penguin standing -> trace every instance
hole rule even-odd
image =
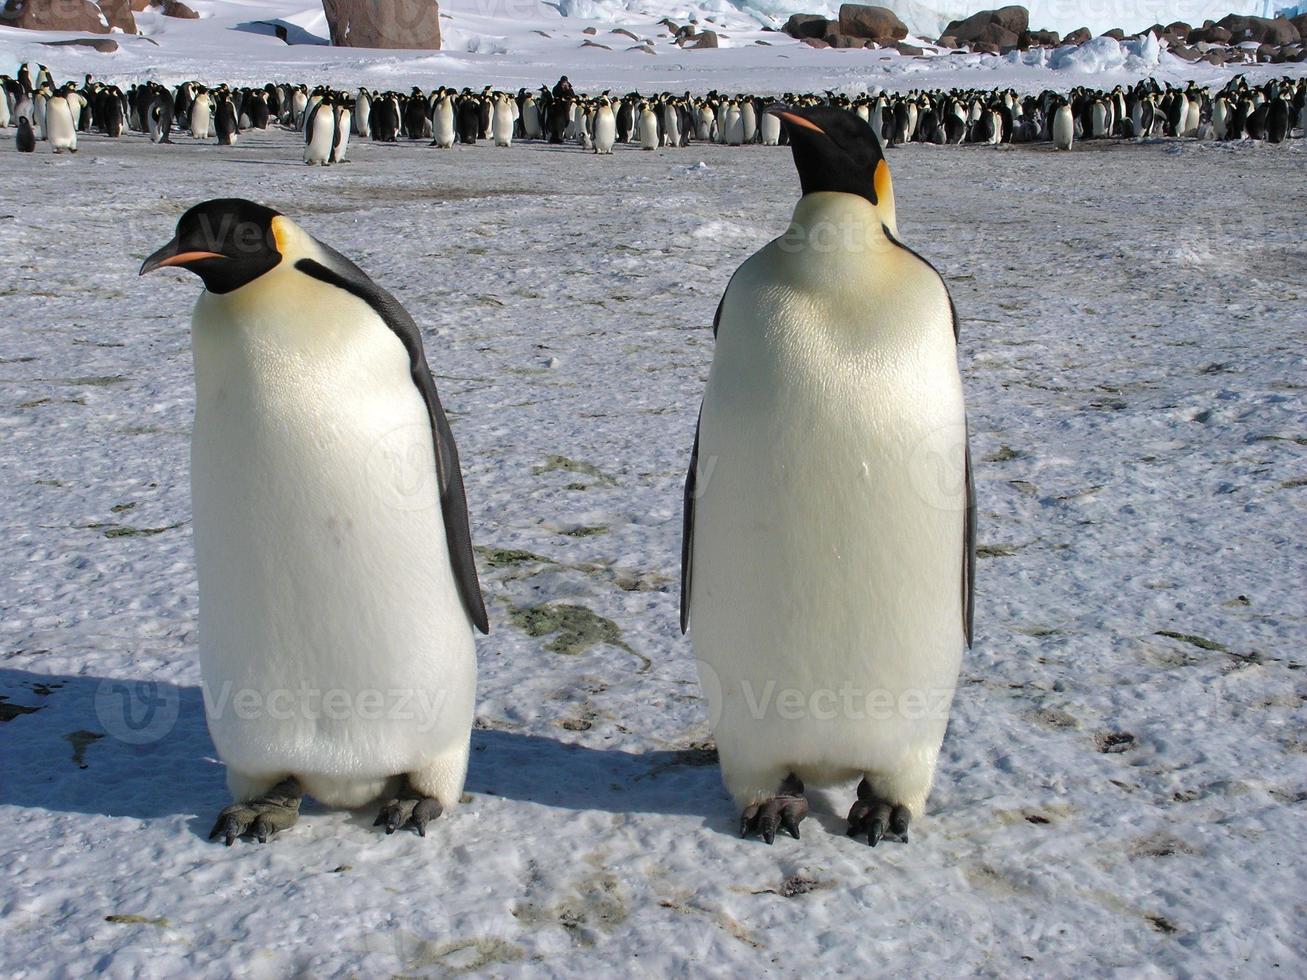
[[[77,153],[77,143],[76,116],[68,98],[62,95],[53,95],[46,100],[46,136],[55,153],[60,153],[65,149],[72,153]]]
[[[214,114],[214,128],[219,145],[231,146],[236,144],[239,132],[239,127],[234,104],[229,96],[222,95],[217,98]]]
[[[847,831],[873,845],[888,833],[905,840],[909,821],[921,815],[930,788],[964,648],[971,634],[974,509],[953,308],[945,284],[934,268],[898,241],[891,179],[881,148],[870,128],[850,111],[821,107],[782,110],[803,192],[788,231],[750,258],[733,274],[715,320],[716,347],[703,402],[685,492],[681,626],[691,632],[701,680],[715,716],[714,733],[725,783],[741,811],[741,832],[773,840],[778,827],[795,835],[808,807],[803,786],[860,780]]]
[[[194,139],[207,139],[212,133],[212,104],[211,99],[207,91],[201,90],[195,97],[190,107],[190,126],[191,134]]]
[[[1055,149],[1060,150],[1071,150],[1074,140],[1074,121],[1070,106],[1065,99],[1059,99],[1053,114],[1052,139]]]
[[[764,112],[758,124],[762,144],[768,146],[775,146],[779,145],[781,130],[780,118],[774,113]]]
[[[326,165],[330,163],[332,151],[335,141],[335,120],[332,101],[325,97],[315,103],[309,113],[304,126],[305,138],[304,162],[308,165]]]
[[[396,300],[348,260],[275,211],[244,200],[214,200],[195,206],[180,218],[174,239],[146,259],[141,272],[172,266],[196,273],[205,284],[191,319],[197,397],[191,460],[194,535],[199,589],[199,649],[209,728],[235,802],[221,812],[211,834],[230,844],[246,833],[263,841],[296,822],[303,793],[331,806],[353,808],[384,798],[377,821],[388,833],[408,824],[424,835],[427,822],[457,804],[464,783],[475,700],[474,629],[489,629],[475,568],[458,454],[423,351],[420,330]]]
[[[16,151],[28,153],[34,152],[36,142],[30,119],[26,116],[18,116],[16,139]]]
[[[432,113],[432,121],[433,139],[429,145],[447,149],[453,147],[455,140],[455,123],[453,99],[451,93],[445,92],[435,103]]]
[[[352,114],[349,105],[343,101],[335,104],[334,109],[334,128],[333,143],[329,159],[329,163],[347,163],[346,156],[352,124]]]
[[[593,141],[595,154],[611,155],[616,137],[616,122],[610,99],[606,97],[601,97],[595,116]]]
[[[638,130],[641,149],[651,151],[657,149],[659,142],[658,124],[656,116],[648,102],[641,102],[638,117]]]
[[[493,145],[497,147],[509,147],[512,141],[513,127],[514,122],[511,109],[511,99],[507,94],[502,92],[494,95],[492,121],[491,125]]]

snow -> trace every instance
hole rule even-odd
[[[1304,144],[1093,143],[1061,156],[1040,147],[909,147],[891,152],[901,233],[942,271],[959,309],[981,515],[977,623],[929,811],[908,845],[854,843],[841,833],[853,788],[817,795],[801,841],[741,842],[714,763],[689,645],[676,628],[681,483],[709,360],[713,310],[734,268],[786,223],[798,186],[786,149],[714,146],[603,157],[538,145],[448,150],[352,142],[350,166],[303,168],[293,133],[247,133],[235,148],[85,137],[78,156],[7,155],[0,195],[0,254],[8,329],[0,333],[0,465],[5,479],[0,696],[0,941],[7,977],[437,976],[465,970],[491,976],[638,975],[1301,975],[1307,966],[1302,897],[1307,786],[1304,379]],[[421,838],[371,829],[372,814],[307,810],[299,825],[266,845],[217,846],[203,839],[226,796],[198,692],[187,451],[193,397],[187,323],[199,284],[180,273],[137,279],[136,268],[195,199],[234,193],[266,200],[357,261],[416,316],[461,450],[494,633],[478,641],[481,681],[467,802]],[[524,629],[522,611],[552,603],[602,641],[575,649]]]

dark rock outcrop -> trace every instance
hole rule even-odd
[[[115,27],[131,35],[137,32],[130,0],[6,0],[0,15],[0,26],[32,30],[50,30],[105,34]]]
[[[323,6],[329,26],[332,44],[337,46],[394,49],[419,49],[438,50],[441,46],[438,2],[434,0],[323,0]]]
[[[838,34],[866,40],[874,40],[885,43],[903,39],[908,35],[908,28],[893,11],[883,7],[867,5],[846,3],[841,5],[839,15]]]

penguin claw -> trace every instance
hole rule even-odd
[[[286,780],[274,787],[265,794],[250,801],[230,804],[221,811],[209,835],[208,840],[222,839],[226,847],[231,847],[237,839],[247,835],[253,836],[259,843],[266,843],[279,832],[293,826],[298,820],[301,796],[298,784],[293,780]]]
[[[410,796],[399,798],[394,798],[384,803],[375,820],[373,826],[384,826],[386,835],[390,835],[404,827],[413,827],[419,836],[425,837],[427,825],[443,813],[443,808],[437,800],[431,797]]]
[[[777,795],[766,800],[746,807],[740,818],[740,836],[745,839],[756,834],[768,845],[773,845],[778,830],[783,830],[796,840],[800,839],[799,825],[808,813],[808,802],[804,796],[802,783],[792,774],[782,785]]]
[[[847,836],[857,839],[865,837],[868,845],[874,847],[882,840],[889,839],[907,843],[911,813],[906,806],[889,802],[876,798],[865,779],[858,786],[858,799],[849,810]]]

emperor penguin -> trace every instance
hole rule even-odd
[[[60,153],[65,149],[72,153],[77,152],[77,140],[76,117],[70,99],[74,96],[70,91],[67,96],[60,94],[50,96],[46,101],[45,130],[47,138],[55,153]]]
[[[316,101],[308,112],[304,127],[305,141],[304,162],[308,165],[328,165],[331,161],[332,150],[335,143],[335,119],[333,102],[328,96]]]
[[[212,117],[212,101],[207,91],[201,90],[195,97],[191,105],[189,118],[191,134],[194,139],[206,139],[213,134]]]
[[[658,123],[654,112],[648,102],[641,102],[638,117],[638,125],[640,145],[642,150],[651,151],[657,149],[659,142]]]
[[[964,648],[971,642],[974,509],[962,384],[957,365],[957,321],[947,287],[933,267],[899,241],[890,172],[875,134],[855,113],[830,107],[773,109],[786,127],[803,191],[788,231],[745,261],[728,284],[714,320],[715,346],[685,487],[680,627],[690,630],[726,786],[741,811],[740,832],[772,842],[779,827],[796,837],[808,807],[805,785],[858,783],[847,832],[874,845],[889,834],[905,840],[910,820],[921,815],[931,786]]]
[[[1064,99],[1058,98],[1053,114],[1052,141],[1056,150],[1071,150],[1074,140],[1074,121],[1069,103]]]
[[[456,135],[453,97],[451,93],[447,91],[436,101],[432,111],[432,120],[433,139],[429,145],[447,149],[453,147]]]
[[[595,154],[611,155],[616,137],[616,122],[610,99],[606,96],[601,96],[595,115],[593,141]]]
[[[34,152],[36,142],[30,119],[25,115],[17,117],[16,148],[18,152]]]
[[[329,806],[356,808],[383,799],[376,822],[389,833],[408,825],[424,836],[429,821],[457,804],[464,784],[475,699],[474,629],[489,631],[474,560],[458,452],[423,351],[420,329],[396,299],[347,259],[274,210],[246,200],[219,199],[194,206],[180,217],[174,238],[145,260],[140,273],[175,267],[197,274],[205,285],[191,317],[196,402],[191,451],[193,525],[199,595],[199,652],[208,726],[235,801],[221,812],[210,835],[230,844],[248,833],[263,842],[296,822],[304,793]]]
[[[511,107],[512,101],[511,97],[505,93],[501,92],[494,96],[491,128],[492,132],[493,145],[497,147],[511,147],[514,124]]]

